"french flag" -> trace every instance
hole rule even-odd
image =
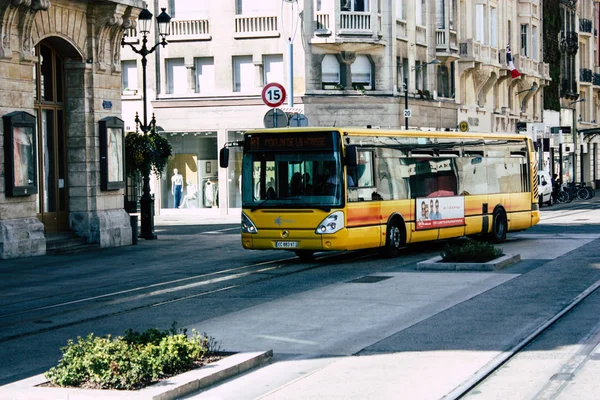
[[[513,61],[510,47],[507,47],[506,56],[507,63],[509,67],[511,74],[512,79],[517,78],[522,75],[521,74],[515,67]]]

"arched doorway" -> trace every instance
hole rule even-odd
[[[38,191],[36,199],[37,217],[44,225],[45,233],[61,232],[69,230],[69,204],[67,170],[66,110],[65,77],[64,59],[53,44],[52,40],[45,40],[36,45],[35,52],[38,61],[34,68],[35,89],[34,98],[34,107],[38,123],[38,166],[39,170]]]

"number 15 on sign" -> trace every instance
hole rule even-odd
[[[265,104],[270,107],[277,107],[281,105],[285,101],[286,95],[285,90],[281,84],[275,83],[269,83],[263,88],[262,93],[262,99]]]
[[[405,118],[409,118],[412,116],[412,112],[411,109],[404,109],[404,116]]]

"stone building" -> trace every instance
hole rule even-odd
[[[112,120],[118,122],[121,115],[121,86],[120,41],[125,29],[130,28],[141,10],[142,1],[135,0],[1,0],[0,5],[0,111],[4,121],[0,128],[0,148],[0,259],[46,254],[46,239],[58,233],[68,233],[104,247],[123,246],[132,243],[130,220],[123,207],[124,190],[122,147],[121,129],[109,130],[117,142],[106,144],[102,137],[101,121]],[[113,185],[102,185],[101,154],[113,144],[109,178]]]

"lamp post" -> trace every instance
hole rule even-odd
[[[405,93],[404,91],[405,99],[405,129],[408,130],[408,121],[409,117],[407,116],[406,112],[408,109],[408,80],[406,76],[405,75],[404,81],[404,85]],[[424,66],[441,64],[441,60],[435,59],[425,64],[421,64],[420,66],[414,66],[412,67],[412,71],[418,71]]]
[[[294,105],[294,90],[293,85],[294,81],[293,58],[293,43],[297,31],[299,20],[299,7],[297,7],[297,0],[282,0],[282,13],[284,3],[290,4],[290,24],[287,29],[284,25],[284,20],[282,14],[282,29],[288,41],[288,106],[293,109]],[[288,28],[289,32],[287,32]]]
[[[574,106],[572,116],[572,124],[573,146],[573,166],[572,164],[573,170],[573,183],[577,183],[577,148],[578,144],[577,142],[578,134],[577,136],[576,113],[576,108]],[[587,99],[583,98],[570,103],[568,106],[569,108],[573,105],[579,102],[585,102]]]
[[[149,125],[147,117],[146,79],[147,56],[155,51],[160,44],[164,47],[168,44],[165,37],[168,36],[171,17],[165,12],[166,8],[161,8],[162,12],[156,17],[159,33],[161,40],[150,48],[147,45],[148,42],[147,37],[150,32],[151,21],[153,15],[148,9],[144,8],[140,13],[138,17],[139,31],[142,35],[142,43],[141,48],[137,48],[130,43],[126,42],[123,36],[121,43],[122,47],[128,44],[135,53],[141,55],[143,78],[142,82],[143,88],[142,103],[143,101],[143,124],[136,113],[135,121],[145,135],[152,129],[155,129],[156,122],[153,116],[151,123]],[[140,199],[141,221],[141,228],[140,237],[149,240],[155,239],[153,218],[154,214],[154,200],[150,193],[150,180],[149,171],[144,171],[142,195]]]

